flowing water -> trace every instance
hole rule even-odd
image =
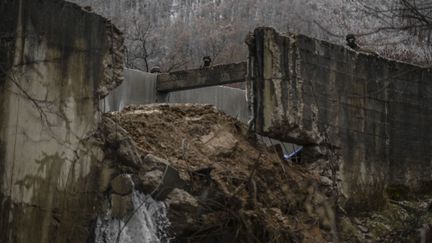
[[[170,224],[166,216],[167,210],[165,204],[162,202],[157,202],[149,196],[135,191],[133,193],[133,199],[134,211],[131,215],[131,217],[127,217],[124,221],[119,219],[115,219],[111,217],[111,213],[109,212],[103,217],[99,217],[97,220],[96,235],[95,243],[161,243],[170,242],[170,237],[168,232]]]

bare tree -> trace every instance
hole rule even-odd
[[[151,23],[142,23],[139,19],[135,18],[135,20],[128,26],[130,26],[126,33],[127,33],[125,40],[127,49],[126,54],[126,65],[129,67],[143,70],[144,71],[149,71],[149,58],[154,52],[154,48],[149,48],[149,39],[151,31]],[[140,65],[141,62],[144,65]],[[144,66],[144,69],[141,67]]]
[[[97,12],[113,20],[125,34],[127,51],[127,66],[147,71],[152,64],[161,66],[164,71],[197,67],[201,64],[202,57],[208,55],[217,63],[236,62],[246,58],[247,49],[243,42],[244,37],[257,26],[271,26],[283,32],[288,31],[303,33],[314,37],[342,44],[347,33],[355,33],[361,44],[390,57],[420,63],[427,63],[430,58],[432,1],[428,0],[390,0],[386,1],[366,0],[286,0],[282,1],[270,0],[214,0],[210,1],[194,0],[130,0],[126,1],[110,0],[72,0],[79,3],[92,5]]]
[[[380,34],[390,36],[400,35],[405,35],[405,38],[392,38],[385,47],[381,49],[381,53],[394,58],[421,64],[430,65],[432,57],[432,49],[431,45],[432,37],[432,2],[428,0],[392,0],[382,4],[373,3],[365,1],[357,1],[362,5],[364,14],[376,18],[378,24],[365,32],[358,34],[363,36]]]

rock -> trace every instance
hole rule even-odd
[[[99,96],[104,97],[109,94],[108,88],[105,86],[101,86],[97,91],[97,93]]]
[[[346,211],[342,206],[338,205],[337,208],[337,212],[342,215],[347,215],[347,212]]]
[[[432,210],[432,200],[429,199],[429,200],[424,201],[419,204],[419,207],[421,210],[430,211]]]
[[[105,153],[100,146],[92,146],[91,152],[92,156],[96,161],[101,162],[104,160],[105,154]]]
[[[210,155],[218,156],[222,156],[231,154],[235,149],[238,144],[238,143],[237,139],[233,136],[233,134],[227,131],[222,131],[215,134],[212,131],[209,135],[202,136],[200,140],[206,145],[209,151]]]
[[[175,188],[186,190],[190,188],[189,187],[187,183],[181,178],[178,171],[172,167],[171,166],[167,166],[164,172],[162,183],[159,187],[157,191],[157,192],[152,195],[156,200],[160,200],[161,201],[166,199],[169,194]]]
[[[162,158],[156,156],[152,154],[148,154],[144,157],[143,162],[145,163],[156,164],[160,165],[161,164],[166,165],[170,165],[170,163],[169,161]]]
[[[128,138],[128,132],[124,129],[115,121],[107,117],[103,117],[103,125],[107,135],[106,134],[106,139],[107,143],[112,144],[118,143],[118,141],[124,140]]]
[[[325,176],[320,176],[320,179],[319,180],[323,186],[329,186],[329,187],[333,185],[333,181],[329,178]]]
[[[159,170],[154,170],[149,172],[143,174],[142,175],[140,171],[139,177],[142,184],[142,189],[144,193],[149,194],[155,192],[158,187],[162,182],[163,176],[163,172]]]
[[[130,166],[134,168],[138,168],[140,167],[142,163],[140,155],[137,149],[135,144],[129,139],[125,139],[125,140],[120,141],[119,148],[118,146],[117,154],[120,160],[120,162],[128,166]]]
[[[196,213],[199,207],[198,201],[191,195],[187,192],[183,190],[176,188],[169,193],[167,198],[165,201],[169,208],[168,213],[168,217],[171,223],[172,228],[173,228],[177,235],[183,235],[192,229],[196,228],[197,224]]]
[[[127,195],[133,192],[133,184],[130,175],[124,174],[123,174],[114,178],[111,182],[111,186],[113,190],[113,193],[120,195]]]
[[[362,225],[357,225],[358,229],[362,232],[365,233],[369,232],[369,229],[366,227]]]
[[[363,223],[357,218],[355,217],[352,219],[355,224],[360,225]]]
[[[103,124],[104,128],[106,131],[106,137],[105,135],[106,142],[112,150],[114,150],[116,155],[119,162],[127,166],[135,168],[139,168],[142,164],[141,157],[136,145],[130,136],[128,132],[124,129],[116,122],[110,118],[104,117]]]
[[[341,217],[339,223],[340,236],[344,239],[348,241],[345,242],[362,242],[363,236],[361,235],[363,235],[360,231],[351,221],[348,217]]]
[[[189,187],[187,183],[180,176],[178,171],[172,167],[166,165],[162,168],[165,170],[161,171],[160,169],[154,169],[148,172],[143,167],[140,171],[139,176],[141,183],[141,187],[144,192],[149,194],[150,192],[154,199],[161,201],[165,200],[170,192],[175,188],[184,189],[188,189]],[[149,157],[154,161],[159,160],[159,158],[155,156]],[[146,156],[148,162],[150,158]]]
[[[168,195],[167,199],[165,201],[169,207],[170,209],[179,210],[187,212],[193,212],[197,209],[199,205],[197,200],[191,195],[187,192],[181,189],[175,188],[175,189],[171,191]]]
[[[116,218],[123,218],[128,215],[134,210],[132,198],[132,194],[126,195],[128,196],[123,196],[115,194],[111,194],[111,208],[112,216]]]
[[[98,182],[99,188],[99,192],[106,192],[109,188],[109,187],[111,180],[112,177],[115,172],[115,170],[116,169],[105,166],[104,166],[101,171],[99,177],[99,184]]]

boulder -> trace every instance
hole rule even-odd
[[[165,200],[170,193],[171,193],[174,188],[183,189],[187,190],[189,188],[188,183],[181,178],[178,171],[172,167],[168,165],[165,169],[161,185],[159,186],[157,190],[152,196],[157,200],[161,200],[161,201]]]
[[[149,194],[155,192],[158,187],[162,182],[163,176],[163,172],[159,170],[153,170],[145,173],[140,171],[139,177],[142,185],[142,189],[145,194]]]
[[[129,194],[132,193],[133,189],[133,184],[130,175],[125,174],[121,174],[116,177],[111,181],[111,185],[113,192],[113,193],[124,196]]]
[[[187,192],[181,189],[175,188],[169,193],[167,198],[165,201],[169,207],[171,209],[178,210],[186,212],[194,212],[199,206],[198,201],[191,195]]]
[[[130,134],[115,121],[109,118],[104,117],[103,122],[104,129],[106,133],[105,139],[107,144],[110,148],[115,154],[120,163],[133,168],[139,168],[142,164],[142,162],[140,154],[135,143],[130,136]]]
[[[135,144],[130,138],[119,141],[119,145],[117,151],[117,155],[121,163],[134,168],[139,168],[142,164],[141,158],[139,153]]]
[[[228,131],[220,131],[216,133],[216,134],[212,132],[209,134],[201,137],[201,142],[206,145],[207,148],[210,155],[217,156],[228,156],[233,153],[238,144],[238,142],[234,135]]]
[[[188,231],[197,227],[197,214],[199,206],[198,201],[191,195],[187,192],[183,190],[176,188],[169,193],[167,198],[165,201],[169,208],[168,213],[168,217],[171,223],[171,227],[173,228],[177,235],[182,235],[187,234]]]

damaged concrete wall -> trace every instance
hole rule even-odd
[[[124,73],[124,82],[106,97],[101,103],[101,109],[106,112],[113,111],[121,111],[125,106],[133,104],[149,104],[158,102],[212,104],[229,115],[237,118],[243,122],[247,122],[249,118],[249,111],[245,97],[245,91],[240,89],[223,86],[214,86],[180,91],[170,92],[163,97],[157,95],[156,88],[157,74],[154,74],[131,69],[126,69]]]
[[[120,111],[126,106],[132,104],[145,104],[156,103],[158,96],[156,90],[156,84],[157,74],[150,73],[132,69],[124,69],[124,81],[108,95],[101,101],[100,105],[102,112]]]
[[[87,240],[91,216],[96,210],[94,206],[98,199],[90,193],[96,191],[96,184],[98,178],[94,169],[96,163],[102,159],[104,153],[88,139],[97,127],[99,116],[97,101],[120,83],[123,70],[123,39],[120,32],[107,20],[93,13],[85,11],[76,5],[58,0],[9,0],[0,2],[0,212],[0,242],[83,242]]]
[[[269,28],[258,28],[249,46],[253,67],[252,80],[256,80],[253,84],[255,124],[258,133],[278,139],[303,145],[330,148],[341,156],[342,191],[348,199],[346,207],[354,209],[379,207],[383,203],[384,191],[426,190],[432,181],[432,135],[430,126],[432,115],[429,110],[432,104],[432,70],[412,65],[352,51],[344,47],[317,40],[301,35],[282,35]]]

